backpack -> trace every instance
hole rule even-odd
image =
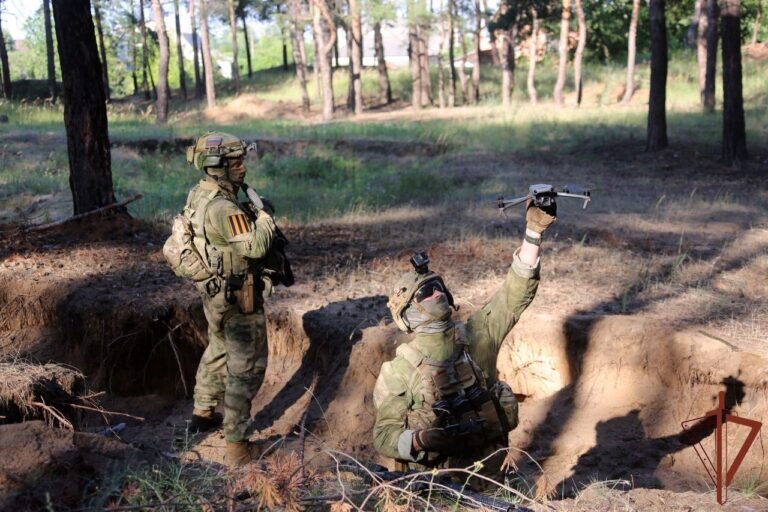
[[[180,277],[190,279],[196,282],[206,280],[214,275],[207,263],[194,244],[195,234],[191,220],[184,215],[177,215],[173,218],[171,235],[164,244],[162,252],[166,260],[175,274]]]

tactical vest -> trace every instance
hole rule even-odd
[[[399,352],[421,375],[423,394],[422,410],[409,412],[408,428],[446,427],[472,421],[482,423],[482,432],[474,435],[475,439],[467,439],[468,451],[477,450],[487,445],[499,442],[506,445],[508,432],[517,425],[510,425],[510,414],[506,412],[495,393],[487,389],[485,377],[482,371],[471,358],[466,350],[467,344],[466,332],[463,324],[456,323],[454,328],[455,348],[451,356],[442,362],[425,355],[409,344],[400,346]],[[422,424],[432,418],[431,424]]]
[[[227,244],[216,245],[211,243],[205,229],[205,219],[209,205],[216,200],[228,201],[238,206],[236,202],[231,200],[224,196],[222,191],[215,184],[203,181],[190,195],[184,210],[184,215],[191,220],[194,235],[193,242],[198,252],[204,259],[212,275],[220,276],[241,275],[245,274],[248,270],[249,265],[246,259],[236,256]]]

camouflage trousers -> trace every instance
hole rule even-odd
[[[262,305],[258,305],[254,314],[240,314],[238,306],[227,303],[222,290],[212,298],[201,289],[205,314],[208,324],[208,346],[204,352],[198,367],[194,392],[194,403],[196,409],[212,409],[224,398],[224,434],[227,441],[238,441],[246,438],[246,431],[250,418],[251,402],[263,382],[267,364],[268,352],[266,321]]]

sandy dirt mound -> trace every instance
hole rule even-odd
[[[244,120],[270,118],[268,119],[281,118],[294,119],[302,117],[300,105],[294,103],[261,99],[252,94],[241,94],[225,105],[206,109],[203,114],[205,118],[218,124],[230,124]]]
[[[0,510],[44,510],[48,500],[58,506],[74,507],[80,504],[82,495],[94,481],[119,467],[123,468],[136,459],[137,452],[126,444],[97,435],[50,428],[40,421],[33,421],[19,424],[0,426],[0,458],[3,462],[0,468]]]

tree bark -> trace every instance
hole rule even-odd
[[[498,56],[498,62],[502,71],[502,79],[501,90],[502,104],[509,107],[511,100],[511,96],[514,85],[515,59],[514,50],[514,42],[516,38],[517,30],[517,14],[512,11],[514,4],[508,0],[501,0],[498,10],[494,17],[497,28],[493,29],[494,41]]]
[[[322,118],[327,121],[333,119],[334,109],[333,76],[333,68],[331,65],[331,54],[334,48],[336,41],[336,27],[326,0],[311,0],[315,7],[313,18],[313,27],[315,31],[318,44],[318,48],[316,62],[319,64],[320,76],[322,83],[322,99],[323,103]]]
[[[49,92],[52,103],[56,101],[58,94],[55,71],[55,65],[53,45],[53,39],[51,22],[50,3],[49,5],[50,0],[43,0],[44,27],[46,43],[47,67],[48,82]]]
[[[352,48],[351,61],[354,95],[354,111],[355,115],[361,115],[363,111],[362,81],[361,77],[362,69],[362,36],[361,13],[361,8],[358,0],[348,0],[350,12],[350,33],[352,37]]]
[[[582,65],[583,55],[586,43],[587,33],[587,28],[582,0],[575,0],[575,11],[577,16],[578,26],[578,42],[574,57],[574,78],[576,90],[577,101],[577,105],[581,104],[583,92]]]
[[[462,53],[461,65],[459,68],[459,76],[462,95],[462,104],[466,106],[469,102],[469,78],[466,73],[467,52],[468,50],[466,42],[466,35],[463,28],[463,24],[460,25],[459,35],[461,43]]]
[[[205,89],[208,109],[216,107],[216,100],[214,80],[214,72],[210,44],[208,21],[207,4],[206,0],[199,0],[200,28],[201,34],[203,59],[205,78]]]
[[[235,0],[228,0],[227,4],[228,6],[228,17],[231,39],[233,58],[231,66],[232,80],[236,95],[240,94],[240,82],[239,71],[238,52],[237,29],[235,10]]]
[[[384,46],[381,28],[381,22],[377,21],[373,26],[374,32],[374,48],[377,65],[378,77],[380,96],[385,99],[386,104],[390,104],[392,101],[392,92],[388,74],[384,50]]]
[[[565,87],[568,55],[568,37],[570,25],[570,18],[571,14],[570,10],[570,0],[562,0],[559,48],[559,61],[557,79],[554,88],[553,97],[556,104],[560,105],[564,105],[564,97],[563,92]]]
[[[700,95],[700,102],[703,108],[705,104],[705,93],[707,60],[707,37],[708,19],[706,15],[706,8],[707,0],[696,0],[695,15],[696,19],[692,24],[692,28],[694,35],[697,52],[698,80]]]
[[[203,94],[203,83],[201,77],[198,47],[198,36],[196,24],[195,7],[195,0],[189,0],[189,11],[192,41],[193,51],[193,58],[195,82],[195,97],[198,99],[202,98]]]
[[[146,23],[144,11],[144,0],[139,0],[139,16],[142,44],[142,86],[144,93],[145,100],[149,100],[150,98],[149,84],[147,75],[149,64],[147,37]]]
[[[158,36],[159,48],[158,77],[158,91],[156,105],[156,121],[161,124],[167,122],[168,112],[168,71],[170,56],[169,45],[169,41],[165,26],[164,15],[160,4],[160,0],[151,0],[156,32]]]
[[[437,57],[438,85],[438,104],[441,109],[446,108],[447,104],[445,81],[445,72],[444,68],[443,55],[447,33],[442,13],[439,20],[439,45]]]
[[[420,73],[421,97],[422,107],[430,106],[433,102],[431,83],[431,77],[429,68],[428,51],[429,25],[421,25],[419,28],[419,35],[418,39],[419,49],[419,69]]]
[[[412,87],[412,108],[416,110],[421,109],[423,104],[421,96],[422,94],[421,77],[420,62],[420,48],[417,21],[409,21],[409,54],[411,67]],[[408,3],[409,6],[413,5],[413,0],[409,0]],[[416,15],[414,14],[408,16],[409,18]]]
[[[2,68],[2,93],[4,98],[11,99],[12,93],[12,88],[10,76],[9,62],[4,33],[0,22],[0,65]],[[0,1],[0,7],[2,7],[2,1]]]
[[[476,64],[472,70],[472,97],[475,104],[479,104],[480,100],[480,83],[481,45],[481,15],[480,2],[479,0],[475,0],[475,31],[474,36],[476,60]]]
[[[102,63],[103,82],[104,84],[106,101],[110,102],[110,92],[108,74],[108,65],[106,49],[104,40],[100,9],[98,0],[94,0],[93,4],[95,17],[95,21],[98,37],[98,41]]]
[[[754,22],[752,39],[751,40],[751,44],[755,45],[758,41],[758,38],[761,24],[761,20],[763,12],[763,0],[758,0],[757,5],[757,10]]]
[[[285,30],[283,26],[281,26],[280,31],[281,31],[282,53],[282,65],[283,71],[288,71],[288,58],[287,43],[285,37]]]
[[[529,67],[527,81],[527,90],[531,104],[537,104],[537,93],[535,83],[536,64],[538,57],[538,51],[537,44],[538,40],[539,22],[536,9],[532,6],[531,11],[531,33],[529,45]]]
[[[252,61],[248,29],[246,21],[246,15],[244,10],[240,17],[241,19],[244,36],[247,65],[248,79],[252,78]]]
[[[353,112],[355,108],[354,73],[353,74],[352,57],[353,50],[352,47],[352,39],[351,30],[349,26],[344,27],[346,37],[347,51],[347,71],[348,75],[347,106],[348,111]]]
[[[624,95],[622,99],[622,104],[628,104],[633,96],[635,87],[634,78],[634,73],[636,62],[636,41],[640,4],[640,0],[633,0],[633,5],[628,37],[628,51],[627,68],[626,85]]]
[[[131,18],[132,23],[130,36],[131,54],[131,70],[133,85],[133,96],[138,95],[139,91],[137,75],[136,71],[137,67],[137,54],[136,49],[137,45],[135,33],[135,29],[137,25],[136,21],[135,12],[134,1],[130,0]]]
[[[646,151],[658,151],[668,146],[665,103],[666,97],[667,67],[668,61],[665,13],[665,0],[649,0],[651,43],[651,70]]]
[[[307,89],[306,78],[307,71],[305,57],[302,50],[303,36],[303,28],[300,24],[300,0],[291,0],[289,6],[290,11],[289,32],[291,40],[296,73],[302,94],[302,111],[307,114],[310,110],[310,100]],[[249,59],[249,77],[250,75],[250,57]]]
[[[53,0],[52,4],[63,85],[62,94],[70,171],[70,186],[73,198],[74,214],[78,214],[114,203],[115,199],[112,180],[110,148],[103,79],[89,0]]]
[[[715,109],[716,97],[716,71],[717,57],[718,35],[718,25],[719,9],[717,0],[707,0],[707,6],[706,15],[707,19],[706,46],[706,65],[704,89],[704,110],[709,113],[713,113]]]
[[[721,6],[722,40],[722,56],[723,68],[722,72],[723,94],[723,135],[722,156],[724,161],[729,164],[739,161],[744,161],[747,157],[745,119],[743,105],[741,52],[741,0],[722,0]]]
[[[186,77],[185,75],[184,60],[181,41],[182,34],[181,34],[179,10],[179,0],[173,0],[174,6],[175,27],[176,33],[179,76],[180,88],[185,101],[187,98]]]
[[[455,56],[455,38],[454,15],[454,4],[455,0],[448,0],[448,26],[449,48],[449,68],[450,72],[449,76],[448,95],[448,107],[451,108],[455,107],[456,103],[456,79]]]

